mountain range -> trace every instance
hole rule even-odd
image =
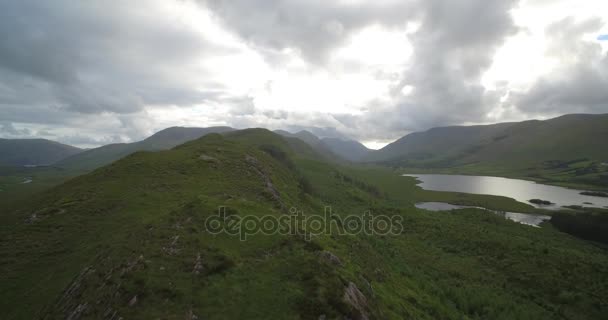
[[[412,171],[429,170],[522,177],[551,183],[578,186],[584,185],[602,188],[608,186],[608,149],[604,144],[608,139],[608,115],[571,114],[548,120],[536,120],[485,125],[440,127],[421,132],[410,133],[379,150],[370,150],[357,141],[326,137],[320,138],[305,130],[294,133],[276,129],[275,133],[285,137],[296,138],[306,143],[327,160],[381,164]],[[0,140],[0,164],[11,165],[50,165],[73,172],[87,172],[113,162],[137,151],[151,151],[166,150],[211,133],[225,134],[237,130],[229,127],[192,128],[172,127],[158,132],[139,142],[107,145],[92,149],[84,150],[46,140]]]
[[[387,161],[405,166],[428,166],[441,167],[463,165],[483,162],[500,165],[529,164],[550,160],[571,160],[585,158],[608,161],[608,149],[605,144],[608,139],[608,114],[595,115],[581,114],[573,114],[542,121],[536,120],[488,125],[441,127],[407,135],[377,151],[369,154],[365,161]]]

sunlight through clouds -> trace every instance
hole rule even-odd
[[[149,1],[145,12],[119,1],[104,2],[103,11],[96,2],[59,1],[52,3],[25,0],[0,5],[0,118],[15,128],[28,128],[27,135],[42,133],[48,138],[64,141],[83,134],[82,141],[135,140],[171,125],[207,126],[220,125],[282,128],[287,118],[299,127],[331,126],[338,133],[377,146],[409,133],[437,126],[517,120],[561,114],[570,107],[581,112],[607,112],[608,104],[600,94],[586,92],[586,88],[602,88],[607,77],[608,27],[601,13],[608,12],[608,1],[548,0],[464,0],[451,3],[439,0],[383,1],[345,0],[341,1],[257,0],[224,2],[203,0]],[[78,123],[101,114],[107,123],[118,124],[114,137],[105,137],[108,126],[95,120],[83,131]],[[9,30],[22,30],[20,35]]]

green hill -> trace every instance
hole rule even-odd
[[[608,275],[608,257],[603,248],[563,234],[550,227],[530,228],[474,208],[437,214],[413,208],[420,191],[414,180],[382,168],[345,166],[328,162],[311,147],[298,139],[282,137],[264,129],[250,129],[223,134],[210,134],[166,151],[136,153],[39,194],[0,216],[0,306],[4,319],[460,319],[600,319],[608,310],[605,300],[608,290],[603,281]],[[300,212],[299,216],[322,217],[327,206],[331,206],[335,223],[329,233],[321,232],[311,224],[281,225],[282,230],[292,229],[294,233],[250,232],[244,242],[233,231],[234,223],[256,219],[282,219]],[[346,232],[348,216],[401,217],[401,224],[392,224],[393,235]],[[219,213],[227,232],[211,233],[205,220]],[[369,230],[379,232],[382,225],[372,224]]]
[[[229,127],[192,128],[183,127],[171,127],[158,132],[151,136],[141,141],[132,143],[111,144],[92,149],[86,151],[58,162],[55,165],[62,168],[79,171],[89,171],[110,163],[124,157],[137,151],[151,151],[166,150],[181,144],[201,137],[210,133],[221,133],[235,130]]]
[[[44,139],[0,139],[0,165],[17,166],[23,166],[30,165],[34,166],[49,165],[66,158],[79,153],[84,150],[75,147]]]
[[[380,150],[371,154],[366,160],[380,162],[394,166],[425,169],[438,169],[451,168],[463,172],[510,175],[538,179],[554,183],[608,187],[608,166],[604,165],[608,160],[608,149],[605,145],[608,140],[608,114],[597,115],[573,114],[542,121],[538,120],[490,125],[434,128],[425,132],[413,133],[402,138]]]

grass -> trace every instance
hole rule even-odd
[[[127,319],[179,319],[196,317],[214,319],[304,319],[360,317],[362,313],[377,319],[599,319],[606,313],[608,257],[604,248],[563,233],[552,227],[531,228],[476,209],[434,213],[414,208],[414,203],[424,200],[475,202],[499,209],[525,209],[525,205],[506,198],[426,192],[417,187],[413,178],[400,176],[390,169],[373,166],[354,166],[329,163],[304,144],[259,129],[242,131],[224,136],[210,135],[168,151],[135,153],[115,163],[32,196],[2,216],[6,222],[0,230],[0,304],[4,319],[63,318],[76,314],[82,319],[110,318],[113,314]],[[252,235],[246,242],[227,234],[210,234],[204,230],[204,219],[216,213],[219,206],[227,206],[230,216],[283,216],[294,206],[309,216],[321,214],[327,205],[339,216],[360,215],[369,210],[373,215],[399,215],[403,220],[404,232],[395,236],[321,234],[306,242],[301,235]],[[343,301],[344,291],[353,282],[366,298],[368,304],[360,310]],[[330,264],[320,256],[326,250],[340,259],[341,265]],[[268,180],[280,198],[269,192]]]

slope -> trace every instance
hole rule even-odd
[[[274,132],[283,136],[288,137],[297,138],[307,143],[320,154],[325,155],[326,159],[335,161],[337,160],[360,161],[370,150],[357,141],[337,138],[323,138],[321,139],[310,132],[305,130],[293,133],[283,130],[275,130]]]
[[[550,319],[596,319],[608,312],[605,301],[608,289],[600,280],[608,276],[608,259],[603,249],[548,228],[528,228],[476,209],[433,214],[413,208],[416,191],[415,181],[383,168],[343,166],[327,163],[313,148],[299,140],[284,138],[263,129],[250,129],[222,135],[211,134],[164,152],[138,152],[30,199],[12,214],[12,223],[0,222],[0,303],[4,319],[185,319],[336,319],[340,318],[365,319]],[[253,228],[244,242],[232,227],[236,221],[290,217],[293,209],[308,217],[322,216],[326,207],[331,206],[337,230],[325,235],[311,224],[297,224],[295,233],[265,232]],[[348,216],[362,216],[368,211],[372,216],[402,217],[402,232],[386,235],[351,232],[344,233]],[[205,221],[223,207],[225,233],[210,232]]]
[[[166,150],[181,144],[201,137],[210,133],[221,133],[235,130],[229,127],[192,128],[183,127],[171,127],[158,132],[142,141],[131,143],[111,144],[86,151],[82,153],[58,162],[55,165],[62,168],[79,171],[89,171],[117,160],[137,151],[151,151]]]
[[[604,165],[608,160],[608,149],[604,146],[608,138],[608,114],[595,115],[573,114],[542,121],[535,120],[516,123],[506,123],[491,125],[435,128],[425,132],[410,134],[372,154],[367,160],[380,162],[401,167],[438,170],[449,168],[454,172],[501,175],[529,178],[551,183],[594,188],[608,187],[608,166]]]
[[[75,147],[44,139],[0,139],[0,165],[17,166],[34,165],[38,166],[43,165],[48,165],[71,156],[79,153],[83,151],[82,149]]]
[[[322,141],[326,146],[336,154],[347,160],[352,161],[359,161],[365,158],[371,151],[371,150],[366,147],[358,141],[350,140],[346,140],[338,138],[323,138]]]

